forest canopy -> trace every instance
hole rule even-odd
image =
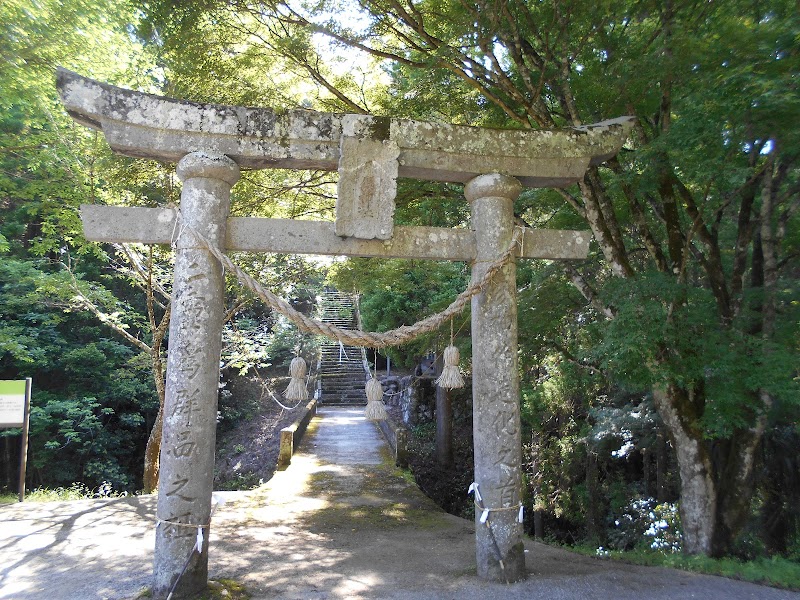
[[[88,243],[82,236],[77,210],[81,202],[159,207],[178,202],[179,186],[171,166],[113,156],[99,135],[74,124],[59,106],[53,83],[57,64],[115,85],[194,101],[374,114],[479,126],[535,129],[578,126],[628,114],[637,117],[635,132],[617,157],[590,170],[578,185],[565,189],[525,190],[514,206],[518,221],[532,227],[587,230],[594,238],[589,259],[579,263],[521,262],[518,271],[521,382],[531,506],[555,528],[567,527],[601,543],[614,533],[607,523],[639,501],[678,502],[685,552],[717,555],[739,552],[753,527],[765,552],[797,553],[800,526],[798,350],[800,256],[800,14],[789,0],[538,2],[492,0],[467,2],[388,0],[297,2],[232,1],[119,3],[6,0],[0,7],[0,345],[0,378],[34,377],[30,483],[53,486],[78,481],[140,489],[145,450],[157,419],[170,286],[170,249],[122,249]],[[289,256],[237,256],[244,268],[297,301],[310,298],[323,283],[361,293],[365,324],[382,330],[409,323],[444,306],[466,283],[467,266],[347,260],[327,269]],[[247,172],[234,190],[233,214],[331,220],[335,198],[335,173]],[[396,223],[469,227],[469,212],[459,185],[400,180]],[[231,282],[226,305],[253,325],[269,317]],[[443,336],[396,352],[400,362],[436,348]],[[10,485],[11,431],[4,431],[6,485]],[[462,355],[469,355],[469,327],[456,327]]]

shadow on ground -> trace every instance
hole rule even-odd
[[[390,464],[379,432],[353,409],[324,409],[311,425],[300,452],[293,459],[290,467],[253,492],[228,492],[213,519],[210,547],[210,575],[214,578],[231,578],[245,584],[254,599],[454,599],[459,598],[545,599],[612,598],[619,600],[702,598],[706,600],[755,599],[763,600],[798,599],[800,594],[725,579],[665,569],[633,566],[579,555],[526,540],[529,580],[511,585],[485,583],[475,577],[473,524],[443,512]],[[7,506],[0,507],[0,598],[33,599],[133,598],[150,579],[155,499],[151,497]]]

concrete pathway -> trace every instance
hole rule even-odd
[[[475,576],[473,524],[442,512],[389,462],[387,451],[376,427],[362,418],[359,409],[324,407],[312,422],[300,450],[287,470],[279,473],[266,485],[252,492],[219,494],[225,501],[213,518],[210,555],[211,577],[235,579],[246,585],[255,600],[278,599],[547,599],[612,598],[620,600],[701,598],[705,600],[756,599],[800,599],[800,594],[725,579],[656,568],[638,567],[582,556],[533,542],[526,542],[529,580],[511,585],[481,583]],[[154,497],[55,503],[0,506],[0,599],[35,599],[134,598],[149,582],[153,542]]]

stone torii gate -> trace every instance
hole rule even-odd
[[[77,122],[102,131],[115,153],[175,163],[182,183],[180,228],[192,228],[221,250],[469,261],[474,281],[510,246],[514,233],[513,203],[524,187],[564,187],[581,179],[587,168],[615,156],[628,134],[633,118],[626,117],[589,126],[551,131],[495,130],[350,114],[329,114],[303,110],[287,111],[191,103],[120,89],[59,68],[57,85],[67,111]],[[224,287],[222,266],[191,234],[177,236],[158,500],[153,592],[156,599],[165,597],[179,576],[193,547],[197,547],[177,588],[179,596],[190,596],[206,588]],[[515,263],[512,258],[472,300],[475,479],[490,517],[491,530],[480,521],[482,510],[476,511],[476,551],[478,575],[485,580],[514,582],[526,576],[518,509],[521,505],[521,456]],[[336,223],[228,217],[231,190],[242,169],[279,168],[339,170]],[[397,176],[462,183],[472,210],[472,230],[423,227],[399,227],[392,224]],[[171,243],[176,229],[176,212],[170,209],[82,206],[85,237],[100,242]],[[524,230],[519,258],[576,259],[585,257],[590,239],[588,232]]]

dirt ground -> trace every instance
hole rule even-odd
[[[475,576],[473,523],[445,513],[391,465],[376,427],[362,418],[359,410],[326,408],[312,423],[303,446],[287,470],[278,472],[267,484],[249,492],[225,492],[217,495],[225,501],[214,514],[209,556],[211,578],[231,578],[245,585],[253,599],[459,599],[463,598],[542,599],[614,598],[620,600],[701,598],[705,600],[756,599],[762,600],[799,599],[800,594],[720,578],[664,569],[632,566],[575,554],[526,540],[528,580],[512,585],[484,583]],[[0,598],[66,600],[89,598],[133,599],[150,583],[155,497],[146,497],[40,504],[19,504],[0,507]]]
[[[268,387],[276,393],[284,389],[288,383],[288,377],[268,377],[265,371],[263,383],[258,377],[236,378],[231,382],[231,399],[221,401],[221,415],[235,413],[236,422],[234,427],[226,428],[224,419],[218,435],[214,484],[216,490],[250,489],[268,481],[274,474],[279,451],[280,430],[289,425],[300,415],[307,402],[303,402],[293,410],[287,410],[275,401],[267,391]],[[297,403],[289,403],[280,395],[279,400],[287,407]]]

